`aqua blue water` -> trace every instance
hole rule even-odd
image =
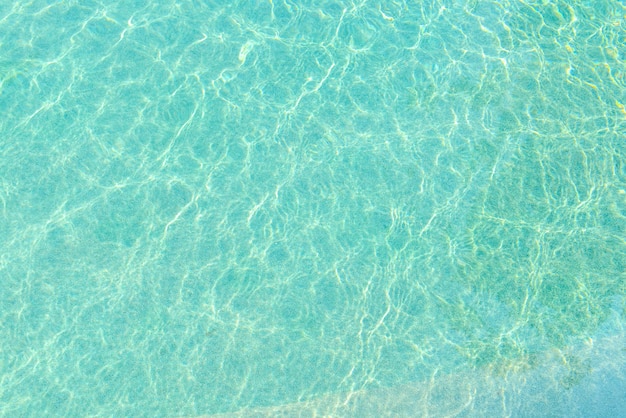
[[[166,417],[210,415],[245,416],[616,416],[625,413],[626,339],[626,8],[621,1],[284,1],[35,1],[0,1],[0,415],[10,417]]]

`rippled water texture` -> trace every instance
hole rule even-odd
[[[617,416],[624,412],[626,253],[626,10],[620,1],[257,1],[37,1],[0,3],[0,416],[194,416],[237,413],[241,416],[441,416],[460,413],[464,416],[540,415]]]

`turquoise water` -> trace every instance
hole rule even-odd
[[[2,2],[0,10],[0,415],[5,416],[249,416],[443,416],[457,413],[463,416],[609,416],[624,413],[626,342],[626,9],[620,1],[278,1],[136,1],[121,2],[65,1]]]

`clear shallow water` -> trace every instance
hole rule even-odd
[[[624,303],[626,271],[626,122],[624,8],[617,2],[397,2],[263,2],[253,7],[246,2],[31,3],[0,4],[0,308],[0,413],[7,416],[190,416],[243,411],[243,415],[336,413],[341,416],[508,413],[515,415],[588,413],[594,405],[619,406],[619,383],[624,377]]]

